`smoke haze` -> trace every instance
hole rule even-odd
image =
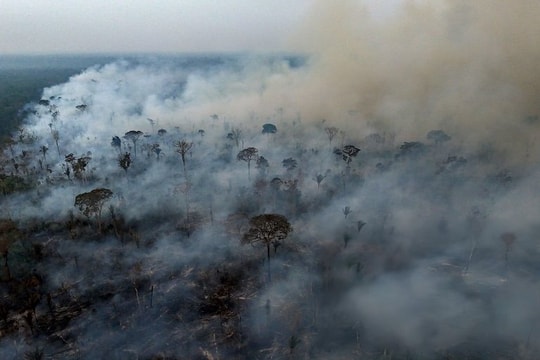
[[[298,43],[317,55],[317,76],[311,76],[303,93],[309,109],[319,116],[335,118],[364,131],[372,126],[394,131],[410,138],[421,136],[433,128],[442,127],[473,143],[496,137],[499,145],[508,148],[515,147],[514,140],[521,137],[521,144],[535,140],[537,129],[519,127],[524,118],[538,113],[538,61],[540,50],[535,38],[540,26],[535,20],[540,9],[534,1],[507,2],[501,1],[441,1],[435,2],[403,1],[392,14],[380,19],[371,17],[368,10],[355,1],[320,2],[312,10],[311,20]],[[354,120],[346,116],[351,109],[355,115]]]
[[[404,1],[387,13],[374,17],[372,8],[356,1],[315,1],[308,20],[291,41],[302,55],[229,55],[127,58],[88,68],[65,83],[44,89],[41,102],[29,105],[29,116],[2,155],[2,174],[29,182],[25,191],[3,187],[1,218],[13,220],[26,234],[11,245],[4,269],[2,306],[10,309],[0,318],[4,333],[0,345],[2,358],[16,358],[39,345],[50,358],[194,358],[427,359],[476,358],[534,359],[539,353],[538,271],[540,210],[536,202],[539,174],[536,136],[538,131],[537,66],[540,47],[535,41],[540,5],[533,1],[481,1]],[[285,215],[294,229],[284,241],[267,248],[240,244],[253,216],[276,213]],[[85,216],[73,205],[78,194],[105,187],[113,192],[101,216]],[[16,308],[12,303],[15,284],[40,274],[39,301],[33,306]],[[242,149],[256,148],[258,156],[249,162],[238,156]],[[66,155],[89,161],[80,171]],[[188,148],[182,160],[178,143],[184,139]],[[128,152],[132,162],[124,168],[120,160]],[[135,139],[127,133],[141,131]]]

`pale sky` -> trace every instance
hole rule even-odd
[[[251,51],[279,50],[287,48],[287,39],[308,11],[310,0],[0,0],[0,54],[17,53],[114,52],[171,52],[194,51]]]
[[[168,52],[270,51],[291,50],[289,40],[308,14],[310,7],[316,0],[0,0],[0,54],[29,53]]]

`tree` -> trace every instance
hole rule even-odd
[[[338,132],[338,129],[335,127],[327,127],[324,129],[328,137],[330,145],[332,144],[332,141],[335,136]]]
[[[343,160],[347,163],[347,167],[349,167],[353,157],[356,157],[359,152],[361,150],[353,145],[345,145],[341,151]]]
[[[124,138],[133,142],[134,150],[134,154],[135,158],[137,154],[137,150],[136,145],[138,140],[143,134],[143,132],[142,131],[132,130],[125,133]]]
[[[432,141],[436,144],[440,144],[447,141],[451,140],[451,137],[444,132],[443,130],[432,130],[427,133],[426,138],[427,139]]]
[[[248,179],[250,179],[250,165],[251,161],[256,160],[258,157],[258,151],[259,150],[254,147],[248,147],[248,148],[241,150],[237,155],[237,160],[246,161],[248,166]]]
[[[150,148],[152,152],[154,152],[156,154],[158,162],[160,160],[160,156],[162,151],[159,144],[155,143],[156,144],[152,144]]]
[[[65,162],[70,165],[76,178],[84,182],[85,178],[86,167],[91,160],[91,156],[82,156],[79,158],[77,158],[71,153],[65,156]],[[68,166],[66,170],[66,176],[70,177],[69,173],[70,173]]]
[[[47,124],[49,125],[53,139],[55,142],[58,154],[58,156],[60,156],[59,143],[58,145],[59,137],[59,132],[58,130],[53,128],[53,123],[51,123]],[[57,112],[53,114],[53,118],[55,120],[58,115],[55,116],[54,114],[57,114]]]
[[[282,161],[283,168],[284,166],[287,171],[290,171],[297,167],[297,162],[295,159],[291,158],[287,158]]]
[[[267,123],[263,125],[263,128],[262,133],[265,134],[274,134],[277,132],[277,128],[274,124],[268,123]]]
[[[504,255],[505,263],[505,267],[508,267],[508,264],[509,254],[515,241],[516,241],[516,235],[512,232],[506,232],[501,235],[500,238],[503,243],[505,247],[505,257]]]
[[[117,136],[113,136],[112,138],[111,145],[114,148],[120,153],[121,149],[121,144],[122,146],[121,139]]]
[[[322,182],[326,177],[327,176],[320,173],[316,175],[317,176],[312,179],[317,182],[317,189],[319,192],[320,186]]]
[[[184,174],[186,171],[186,166],[185,155],[189,152],[192,147],[193,143],[189,142],[188,142],[184,139],[175,143],[175,147],[177,148],[176,152],[180,154],[183,166]]]
[[[398,158],[405,156],[415,157],[420,155],[424,153],[426,149],[426,147],[423,143],[415,141],[411,142],[404,142],[400,147],[400,153],[395,157]]]
[[[90,191],[91,192],[82,193],[76,196],[74,206],[76,206],[83,214],[89,218],[92,216],[95,217],[98,224],[98,229],[101,233],[101,221],[102,209],[105,202],[111,198],[113,194],[111,190],[104,188],[97,188]]]
[[[256,162],[256,166],[259,170],[261,175],[265,175],[267,170],[269,166],[269,162],[268,161],[264,156],[259,156],[261,157],[258,157]]]
[[[11,274],[8,263],[8,255],[10,246],[17,240],[21,237],[21,233],[18,228],[16,224],[12,220],[6,219],[2,219],[0,222],[0,253],[4,258],[4,266],[6,270],[7,279],[10,280],[11,278]]]
[[[248,231],[243,235],[242,244],[247,244],[256,245],[260,243],[267,247],[267,262],[268,280],[271,281],[270,258],[270,246],[274,246],[274,250],[276,253],[278,247],[287,237],[293,229],[286,217],[279,214],[261,214],[250,219],[249,223],[250,227]]]
[[[126,175],[127,175],[128,168],[130,167],[131,163],[130,153],[128,152],[127,152],[120,156],[119,157],[118,162],[120,167],[125,171]]]
[[[44,145],[40,147],[40,152],[41,152],[43,157],[43,161],[46,162],[46,154],[48,150],[48,147]]]
[[[156,122],[156,121],[150,118],[147,118],[147,120],[150,124],[152,129],[152,134],[154,134],[154,129]]]
[[[232,128],[231,132],[228,133],[227,138],[234,141],[236,145],[237,148],[239,148],[242,137],[242,133],[240,129],[236,128]]]

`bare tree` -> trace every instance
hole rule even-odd
[[[11,274],[8,262],[8,255],[10,246],[18,239],[21,237],[21,233],[16,225],[12,220],[2,219],[0,222],[0,253],[4,258],[4,265],[6,272],[7,280],[11,280]]]
[[[244,235],[242,239],[242,243],[256,245],[260,243],[267,247],[267,262],[268,280],[271,281],[270,258],[270,246],[274,246],[274,250],[276,253],[278,247],[287,237],[293,229],[286,217],[279,214],[261,214],[250,219],[249,223],[250,227],[248,231]]]
[[[90,191],[91,192],[82,193],[76,196],[74,206],[76,206],[83,214],[89,218],[93,216],[96,220],[98,224],[98,229],[101,233],[101,223],[102,209],[105,202],[111,198],[113,194],[111,190],[104,188],[97,188]]]
[[[331,146],[332,142],[333,139],[338,132],[338,129],[335,127],[327,127],[324,129],[328,137],[330,146]]]
[[[240,146],[240,143],[242,139],[242,132],[240,129],[236,128],[232,128],[230,133],[228,133],[227,137],[235,142],[237,148],[241,147]]]
[[[58,130],[53,128],[53,124],[51,123],[49,123],[49,126],[51,130],[51,134],[55,143],[57,149],[58,155],[58,156],[62,156],[60,154],[59,146],[58,141],[59,143],[59,132]]]
[[[130,154],[131,153],[127,152],[120,156],[119,157],[118,162],[120,167],[125,171],[126,175],[127,175],[128,168],[129,168],[131,164],[131,159]]]
[[[183,166],[184,173],[186,173],[186,164],[185,155],[191,150],[193,143],[189,142],[188,142],[184,139],[175,143],[175,147],[177,148],[176,152],[180,154]]]
[[[248,166],[248,179],[250,179],[250,165],[251,161],[256,160],[258,157],[258,151],[259,150],[254,147],[248,147],[248,148],[241,150],[237,155],[237,160],[246,161]]]

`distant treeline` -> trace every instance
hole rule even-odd
[[[71,75],[81,70],[79,69],[41,69],[37,68],[25,69],[0,69],[0,138],[4,138],[9,135],[20,123],[24,118],[24,106],[29,103],[39,101],[44,88],[50,86],[67,81]]]
[[[67,80],[73,73],[79,71],[75,69],[0,69],[0,137],[3,138],[10,134],[24,118],[24,105],[33,102],[39,101],[43,88],[54,85]]]
[[[0,139],[4,139],[12,133],[24,118],[24,106],[29,103],[39,101],[44,88],[65,82],[72,76],[92,65],[109,62],[110,57],[94,55],[90,56],[76,55],[36,55],[32,56],[14,55],[0,57]]]

